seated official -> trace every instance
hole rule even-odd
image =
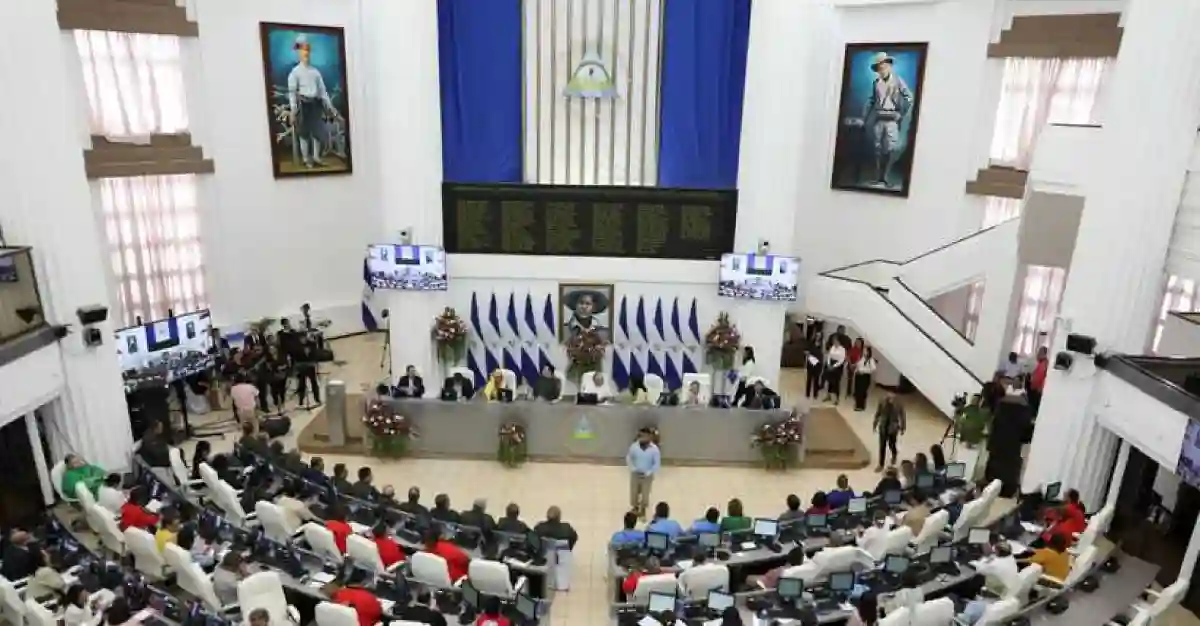
[[[662,573],[660,562],[656,557],[648,557],[642,562],[640,567],[628,573],[623,580],[621,585],[622,591],[627,598],[631,597],[634,593],[637,587],[638,581],[644,576],[656,575]]]
[[[502,605],[500,599],[494,596],[489,596],[481,599],[481,606],[479,614],[474,622],[475,626],[511,626],[511,622],[502,610]]]
[[[419,518],[424,518],[429,516],[429,509],[420,503],[420,491],[418,487],[414,486],[407,491],[407,498],[405,502],[400,504],[397,508],[404,512]]]
[[[848,477],[843,474],[838,476],[837,481],[837,488],[831,491],[827,495],[827,499],[829,507],[834,510],[842,508],[848,505],[850,500],[856,497],[855,491],[850,487]]]
[[[327,587],[331,601],[336,604],[353,608],[357,616],[359,626],[374,626],[379,623],[383,615],[382,604],[376,595],[365,587],[367,575],[366,571],[360,568],[351,568],[345,578],[344,584],[334,583]]]
[[[924,593],[921,587],[921,580],[918,568],[908,568],[901,576],[901,588],[893,593],[885,603],[885,611],[889,614],[903,607],[913,610],[925,601]]]
[[[332,485],[338,493],[347,494],[351,492],[353,486],[348,479],[349,475],[347,466],[342,463],[336,463],[333,469]]]
[[[858,598],[854,605],[855,609],[847,622],[847,626],[876,626],[879,619],[878,596],[874,591],[869,591]]]
[[[160,479],[170,484],[173,479],[170,468],[170,458],[169,454],[170,444],[168,437],[164,433],[164,426],[161,420],[156,419],[151,421],[138,446],[137,455]]]
[[[236,604],[238,600],[238,587],[240,583],[247,575],[247,569],[244,563],[240,552],[236,550],[229,550],[223,556],[220,564],[213,573],[212,577],[213,587],[215,594],[222,605]]]
[[[463,401],[472,399],[475,392],[473,384],[461,373],[456,373],[444,381],[440,396],[443,401]]]
[[[392,611],[401,621],[413,622],[430,626],[447,626],[446,618],[436,609],[432,601],[432,595],[428,590],[419,589],[410,605],[403,607],[396,606]]]
[[[41,552],[32,535],[24,530],[16,529],[11,532],[7,542],[0,556],[3,560],[0,564],[0,575],[10,581],[14,581],[30,577],[34,574],[37,568],[37,558],[34,552]]]
[[[520,511],[519,506],[515,503],[509,503],[506,507],[504,516],[498,520],[496,529],[501,532],[525,534],[530,530],[527,524],[520,519]]]
[[[74,584],[65,593],[65,608],[62,618],[64,626],[98,626],[103,619],[102,608],[102,597],[97,593],[94,597],[82,584]]]
[[[393,397],[398,398],[420,398],[424,396],[425,390],[422,377],[417,374],[416,366],[410,365],[407,366],[405,375],[400,377],[393,388]]]
[[[379,503],[385,506],[394,507],[398,505],[395,493],[395,488],[390,484],[384,485],[380,492]]]
[[[1079,507],[1065,505],[1056,509],[1048,510],[1045,516],[1046,529],[1038,539],[1033,542],[1033,547],[1044,547],[1056,535],[1061,535],[1068,545],[1074,544],[1076,535],[1083,532],[1086,528],[1087,523]]]
[[[670,519],[670,513],[669,504],[664,501],[656,504],[653,517],[646,527],[646,532],[652,532],[665,534],[669,536],[672,540],[682,534],[683,530],[680,524],[674,520]]]
[[[131,490],[128,499],[122,507],[119,513],[119,527],[122,531],[131,527],[153,532],[160,521],[160,517],[149,512],[145,507],[149,500],[146,488],[138,486]]]
[[[340,503],[333,503],[328,508],[326,512],[326,520],[324,525],[334,536],[334,540],[338,550],[342,553],[346,552],[347,539],[353,531],[351,527],[346,520],[346,514]]]
[[[656,404],[659,398],[650,398],[644,383],[644,378],[641,376],[631,376],[629,383],[629,393],[631,397],[632,404],[639,405]]]
[[[542,537],[566,542],[568,549],[573,550],[578,538],[578,534],[569,523],[562,521],[561,516],[561,509],[557,506],[550,506],[547,512],[546,520],[536,524],[533,530]]]
[[[775,391],[765,386],[761,380],[758,380],[748,389],[746,395],[741,404],[741,408],[758,409],[778,408],[779,404],[779,396]]]
[[[778,584],[778,580],[787,569],[805,564],[805,550],[803,546],[798,546],[793,548],[788,552],[785,563],[770,570],[764,575],[754,575],[747,577],[747,584],[753,588],[756,586],[766,589],[775,589]]]
[[[483,498],[477,498],[473,501],[472,508],[461,512],[459,516],[459,522],[463,525],[479,528],[482,532],[485,539],[489,539],[495,529],[496,523],[493,517],[486,512],[487,501]]]
[[[1045,574],[1059,580],[1066,580],[1071,568],[1071,556],[1067,551],[1068,543],[1063,534],[1053,534],[1045,547],[1035,550],[1031,556],[1021,561],[1022,565],[1035,564],[1041,565]]]
[[[1003,540],[992,548],[993,555],[982,560],[976,570],[977,574],[984,576],[985,587],[991,594],[1002,597],[1007,591],[1010,585],[1016,584],[1019,571],[1017,561],[1013,558],[1008,543]],[[974,624],[980,619],[991,601],[984,599],[971,600],[956,618],[960,623],[968,624]]]
[[[440,526],[436,524],[425,532],[424,539],[424,551],[442,557],[446,562],[451,582],[455,582],[467,576],[470,562],[470,557],[463,549],[449,541],[442,539]]]
[[[903,516],[902,524],[909,527],[915,536],[920,534],[926,520],[931,513],[931,510],[927,503],[925,494],[921,490],[915,489],[906,494],[906,500],[908,505],[908,509]]]
[[[100,506],[115,514],[119,514],[127,499],[125,492],[121,488],[124,478],[119,474],[114,473],[105,478],[104,484],[99,489],[97,497],[97,501]]]
[[[701,384],[697,381],[691,381],[683,393],[683,397],[680,400],[680,405],[687,407],[702,407],[706,406],[706,400],[702,395]]]
[[[460,521],[460,515],[450,507],[450,497],[446,494],[442,493],[435,496],[434,507],[430,512],[430,517],[437,521],[458,524]]]
[[[287,528],[298,529],[306,522],[314,522],[319,524],[323,521],[310,510],[309,503],[302,499],[302,491],[298,482],[291,480],[286,482],[275,499],[274,503],[279,509]]]
[[[303,461],[301,453],[297,450],[293,450],[284,454],[282,461],[280,465],[289,474],[299,475],[309,467]]]
[[[99,466],[88,464],[81,456],[74,454],[68,454],[65,460],[65,468],[61,486],[65,494],[72,499],[76,496],[76,484],[84,484],[95,497],[108,474]]]
[[[357,471],[358,481],[352,485],[348,491],[349,495],[360,500],[374,502],[378,500],[380,495],[379,491],[373,486],[373,474],[371,468],[364,466]]]
[[[827,494],[822,491],[817,491],[812,497],[810,502],[811,506],[806,510],[806,515],[827,515],[832,511],[832,507],[829,502]]]
[[[678,574],[679,583],[686,589],[690,588],[690,581],[699,579],[703,579],[706,573],[715,569],[728,569],[725,565],[708,561],[708,549],[701,547],[695,547],[692,557],[692,565]]]
[[[617,549],[628,546],[640,546],[644,543],[645,537],[645,531],[637,529],[638,520],[638,515],[634,512],[630,511],[625,513],[623,519],[623,529],[614,533],[610,541],[610,545]]]
[[[561,397],[562,393],[562,382],[555,373],[553,365],[547,364],[542,367],[538,378],[535,382],[533,392],[535,398],[552,402],[558,401]]]
[[[320,457],[312,457],[307,468],[300,473],[301,478],[309,482],[319,486],[325,487],[330,484],[330,479],[325,473],[324,460]]]
[[[490,375],[483,391],[483,396],[488,402],[505,401],[511,401],[513,390],[509,388],[506,383],[504,374],[502,370],[496,369]]]
[[[704,517],[694,521],[689,530],[691,534],[708,533],[717,533],[721,532],[720,517],[720,513],[718,509],[714,507],[709,507],[706,511]]]
[[[201,480],[200,467],[202,463],[211,465],[211,444],[206,440],[199,440],[193,452],[192,461],[190,465],[191,470],[189,476],[190,480]]]
[[[898,470],[894,467],[890,467],[885,471],[884,475],[876,485],[871,495],[882,496],[890,491],[903,491],[903,485],[899,478]]]
[[[257,422],[253,420],[242,421],[241,428],[242,435],[238,442],[238,446],[244,451],[258,457],[265,457],[267,453],[267,447],[261,438],[257,437],[256,426]]]
[[[752,527],[753,522],[752,519],[744,515],[742,502],[738,499],[734,498],[727,503],[727,509],[726,516],[720,521],[720,532],[734,532],[748,530]]]
[[[801,500],[796,494],[790,494],[785,498],[786,510],[777,517],[780,522],[803,518],[805,514],[801,509]]]
[[[613,400],[613,394],[602,373],[594,371],[590,377],[584,377],[581,382],[579,394],[580,397],[586,396],[594,399],[595,403],[605,403]]]
[[[377,548],[381,561],[385,567],[389,567],[405,559],[405,554],[401,547],[391,535],[389,527],[385,520],[381,520],[372,528],[372,538]]]
[[[966,490],[955,493],[953,499],[942,508],[947,511],[948,517],[947,523],[951,525],[955,524],[959,517],[966,502],[972,498],[973,494],[971,490]]]

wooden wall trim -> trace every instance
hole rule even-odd
[[[188,20],[185,7],[175,5],[175,0],[58,0],[58,18],[60,30],[91,30],[168,35],[184,37],[198,37],[198,24]]]
[[[100,136],[92,136],[92,148],[84,150],[85,171],[88,179],[160,175],[195,174],[211,174],[216,170],[213,160],[205,158],[201,147],[193,146],[191,134],[152,135],[148,144],[135,144],[114,142]]]
[[[971,195],[994,196],[1017,199],[1024,199],[1028,176],[1028,172],[1014,168],[995,165],[991,165],[987,168],[978,170],[975,180],[967,182],[965,188],[967,194]]]
[[[1001,32],[1000,39],[988,46],[988,56],[992,58],[1021,57],[1051,58],[1094,57],[1116,57],[1124,31],[1119,24],[1120,14],[1114,13],[1098,14],[1015,16],[1009,28]]]

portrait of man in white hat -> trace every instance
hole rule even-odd
[[[288,90],[291,121],[294,131],[299,142],[299,148],[305,167],[309,168],[324,165],[321,158],[322,121],[325,111],[336,113],[320,70],[311,65],[311,46],[306,35],[302,33],[296,36],[293,47],[297,55],[297,63],[290,72],[288,78]]]
[[[872,58],[871,69],[876,74],[871,95],[864,107],[863,118],[874,122],[872,131],[875,162],[875,179],[872,184],[886,188],[892,185],[888,178],[897,157],[903,146],[900,134],[901,121],[913,107],[913,94],[903,79],[893,72],[896,59],[886,52],[879,52]]]

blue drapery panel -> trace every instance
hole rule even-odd
[[[521,34],[522,16],[520,0],[438,0],[439,54],[443,161],[443,179],[452,182],[522,183],[522,47]]]
[[[666,2],[663,17],[662,67],[660,75],[660,144],[658,185],[664,187],[715,189],[736,189],[750,18],[750,0],[688,0]]]

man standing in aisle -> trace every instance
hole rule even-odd
[[[299,143],[299,151],[306,167],[322,166],[320,140],[323,134],[322,122],[325,111],[336,112],[326,89],[325,82],[319,70],[310,64],[311,46],[306,36],[301,34],[296,37],[293,47],[297,53],[299,61],[288,75],[288,92],[291,122],[295,136]]]
[[[626,459],[630,473],[630,497],[631,511],[637,514],[640,519],[645,519],[653,480],[661,465],[661,460],[659,448],[652,440],[652,434],[649,428],[644,428],[639,431],[637,440],[631,444]]]
[[[884,468],[886,451],[891,450],[891,465],[897,464],[897,445],[898,437],[906,432],[906,416],[904,408],[893,392],[889,392],[883,402],[878,405],[873,422],[873,430],[877,432],[879,440],[879,459],[875,472],[881,472]]]

